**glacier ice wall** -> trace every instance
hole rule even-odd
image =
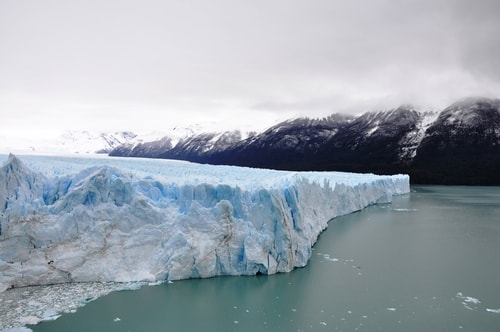
[[[405,175],[383,176],[329,172],[288,172],[225,166],[210,166],[176,161],[158,160],[24,156],[22,161],[11,154],[0,172],[0,291],[13,287],[70,282],[103,281],[136,281],[173,280],[224,275],[248,275],[287,272],[306,265],[317,237],[332,218],[359,210],[371,204],[391,201],[392,196],[409,192],[409,178]]]

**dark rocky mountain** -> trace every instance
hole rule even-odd
[[[112,156],[135,157],[158,158],[162,152],[171,150],[173,148],[172,139],[169,137],[164,137],[160,139],[150,142],[129,143],[123,144],[110,151],[108,155]]]
[[[218,152],[211,154],[204,159],[205,162],[216,164],[224,164],[267,168],[307,170],[312,168],[311,162],[317,158],[318,154],[325,142],[331,139],[341,128],[355,118],[348,116],[336,114],[320,119],[314,119],[302,118],[285,121],[274,126],[261,133]]]
[[[203,133],[186,138],[179,141],[174,148],[159,154],[159,158],[188,160],[198,162],[205,162],[208,157],[212,155],[223,151],[233,146],[242,140],[241,132],[236,130],[237,131],[228,131],[220,133]]]
[[[322,119],[301,118],[282,122],[261,133],[242,140],[240,132],[204,133],[186,138],[173,146],[156,142],[144,143],[141,149],[132,149],[122,146],[112,151],[109,155],[154,157],[189,160],[197,162],[292,170],[329,170],[385,174],[396,173],[409,173],[413,183],[500,185],[500,176],[497,171],[500,167],[500,99],[470,98],[453,104],[441,112],[424,112],[415,110],[412,106],[404,105],[390,111],[369,112],[357,117],[336,114]]]
[[[228,131],[220,133],[212,133],[214,132],[196,134],[180,139],[176,144],[172,144],[172,140],[169,136],[150,142],[144,142],[133,144],[124,144],[112,150],[108,155],[113,156],[156,158],[175,159],[203,162],[211,155],[229,148],[242,140],[242,135],[240,131],[237,130],[233,131]]]
[[[490,185],[500,185],[500,100],[482,99],[468,99],[454,104],[445,109],[428,129],[425,136],[419,146],[415,157],[409,170],[415,182],[443,184]]]

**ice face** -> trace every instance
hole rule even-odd
[[[77,158],[26,156],[21,160],[11,155],[0,171],[0,210],[0,290],[20,286],[89,281],[140,281],[173,280],[224,275],[247,275],[286,272],[306,264],[311,255],[311,249],[318,236],[332,218],[359,210],[371,204],[391,201],[392,196],[409,192],[409,178],[405,175],[386,176],[328,172],[287,172],[224,166],[210,166],[177,161],[109,158]]]

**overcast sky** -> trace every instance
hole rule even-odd
[[[340,0],[199,0],[187,1],[137,0],[80,0],[0,0],[0,133],[44,133],[70,129],[107,130],[160,130],[166,126],[215,120],[238,125],[258,125],[293,116],[323,116],[336,112],[361,113],[370,109],[395,107],[402,103],[412,103],[427,107],[442,107],[459,98],[475,95],[500,97],[500,0]]]

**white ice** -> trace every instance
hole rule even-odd
[[[462,305],[467,309],[472,310],[476,310],[478,305],[482,302],[478,299],[473,297],[467,296],[465,296],[462,292],[458,292],[456,296],[457,298],[462,300]]]
[[[97,298],[105,295],[113,291],[128,289],[134,289],[146,283],[128,283],[124,284],[114,283],[66,283],[57,285],[43,286],[38,286],[13,289],[0,293],[0,332],[27,331],[32,331],[29,329],[23,329],[22,326],[28,324],[36,324],[43,320],[48,320],[53,319],[62,313],[76,312],[76,309]]]
[[[139,159],[23,156],[21,160],[11,155],[0,171],[0,291],[13,287],[71,282],[106,281],[120,282],[170,280],[227,275],[248,275],[287,272],[306,265],[318,236],[332,218],[359,210],[371,204],[391,202],[393,195],[409,193],[409,179],[407,175],[384,176],[330,172],[288,172],[225,166],[211,166],[178,161]]]

